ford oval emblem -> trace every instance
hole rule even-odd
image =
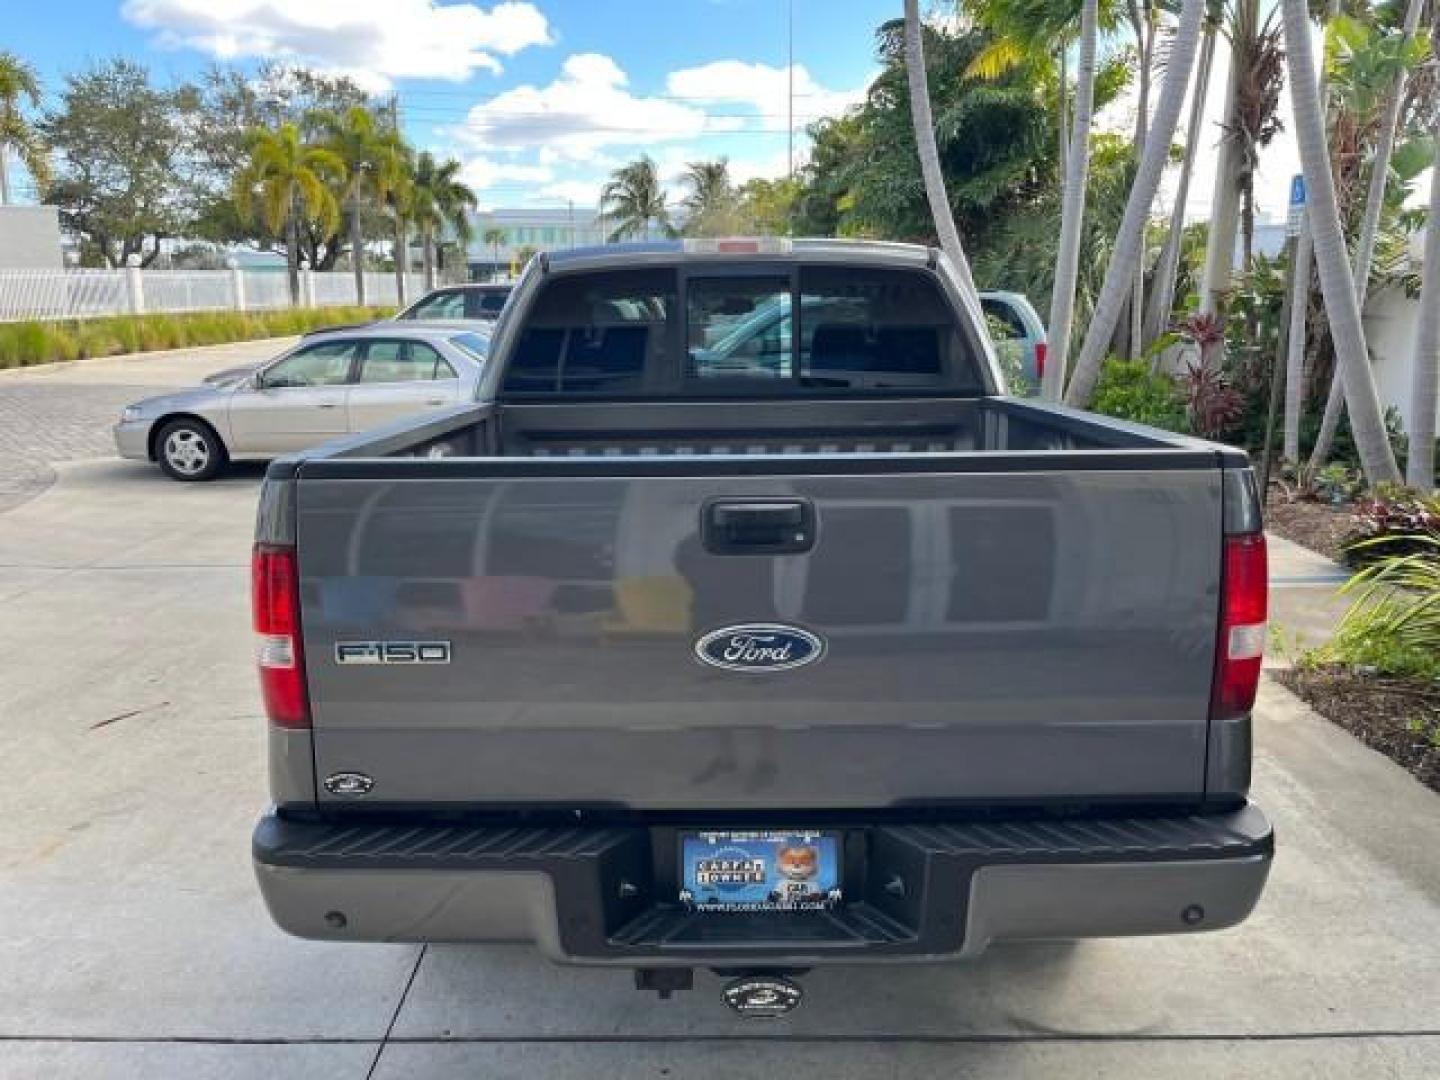
[[[773,672],[801,667],[819,661],[825,653],[825,642],[812,632],[797,627],[780,624],[757,623],[731,626],[708,632],[696,642],[695,651],[697,658],[708,665],[730,671],[747,672]]]

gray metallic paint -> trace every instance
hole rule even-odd
[[[1204,776],[1218,578],[1220,472],[1101,473],[520,480],[307,480],[299,485],[298,517],[306,642],[319,773],[357,769],[375,776],[377,802],[603,805],[643,808],[849,808],[958,800],[1201,795]],[[820,521],[816,550],[801,556],[714,556],[696,538],[701,503],[712,497],[812,499]],[[821,664],[768,676],[740,676],[703,667],[690,655],[696,637],[727,622],[789,621],[826,637],[830,652]],[[443,639],[453,642],[454,662],[445,668],[341,667],[332,662],[334,642],[361,634],[368,639]]]
[[[969,408],[975,444],[958,453],[529,459],[524,440],[542,428],[681,432],[717,414],[714,403],[587,403],[569,410],[495,405],[504,362],[490,364],[472,405],[344,439],[271,465],[256,534],[262,542],[300,542],[305,637],[316,722],[313,747],[321,773],[358,768],[376,775],[375,807],[461,809],[528,803],[722,811],[876,807],[1158,798],[1196,805],[1206,796],[1234,804],[1249,783],[1249,719],[1209,724],[1221,533],[1259,525],[1242,452],[1056,406],[992,396],[977,402],[743,402],[744,417],[762,427]],[[1268,874],[1268,856],[1203,860],[981,867],[972,878],[964,956],[997,939],[1178,932],[1233,925],[1253,908]],[[297,935],[332,940],[528,940],[563,961],[554,890],[544,873],[293,868],[256,863],[262,894],[277,924]],[[710,496],[811,498],[819,511],[819,546],[807,556],[709,558],[696,542],[699,503]],[[716,625],[762,619],[789,621],[825,635],[832,649],[824,662],[767,677],[706,670],[689,655],[695,637]],[[1004,389],[973,296],[964,296],[940,253],[907,245],[797,241],[793,255],[755,259],[934,268],[975,344],[991,393]],[[544,276],[617,265],[674,265],[676,244],[558,253],[533,259],[492,337],[492,357],[504,357]],[[454,642],[455,662],[444,669],[339,668],[326,660],[337,638],[443,637]],[[314,790],[298,776],[305,739],[272,739],[277,800]],[[1199,902],[1208,914],[1199,928],[1182,924],[1178,912]],[[341,931],[324,921],[332,909],[351,916]],[[787,961],[802,966],[838,958],[796,955]],[[682,953],[655,963],[692,964]]]

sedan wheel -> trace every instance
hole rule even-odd
[[[162,470],[174,480],[193,481],[212,479],[220,470],[225,462],[225,451],[215,434],[207,427],[193,421],[181,420],[168,425],[161,433],[157,442],[157,459]]]

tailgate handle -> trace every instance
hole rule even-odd
[[[809,500],[781,499],[755,499],[751,500],[712,500],[702,507],[702,539],[707,550],[714,554],[767,555],[803,553],[813,548],[816,534],[814,506]]]

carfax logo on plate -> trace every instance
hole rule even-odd
[[[695,651],[697,658],[706,664],[725,670],[748,672],[770,672],[797,668],[818,661],[824,655],[825,643],[820,637],[802,628],[781,624],[757,623],[725,627],[706,634],[696,642]]]

